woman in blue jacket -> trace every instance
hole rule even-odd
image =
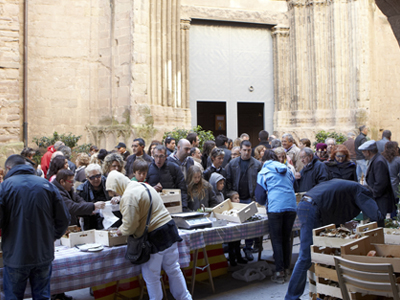
[[[256,199],[259,204],[266,205],[270,236],[273,249],[276,269],[274,274],[270,279],[276,283],[284,283],[286,277],[289,277],[289,273],[291,250],[291,245],[290,240],[293,224],[296,217],[296,197],[294,191],[293,184],[295,179],[293,174],[284,164],[280,163],[275,153],[271,150],[267,150],[264,155],[263,160],[265,162],[257,177],[257,185],[255,193]]]

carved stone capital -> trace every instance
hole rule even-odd
[[[184,30],[189,30],[190,28],[190,24],[191,20],[189,19],[181,19],[180,25],[181,23],[181,29]]]
[[[290,34],[290,28],[286,26],[281,26],[277,25],[272,28],[272,34],[273,36],[277,36],[288,37]]]

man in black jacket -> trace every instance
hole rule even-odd
[[[311,189],[318,184],[325,181],[328,181],[331,177],[328,167],[317,158],[314,156],[313,152],[310,148],[306,147],[301,150],[299,154],[299,158],[304,166],[300,173],[295,174],[296,181],[294,186],[296,192],[305,192]]]
[[[145,153],[144,149],[145,147],[145,141],[141,138],[135,138],[132,144],[132,148],[133,154],[129,156],[126,160],[125,170],[126,172],[126,176],[131,179],[133,176],[133,164],[136,159],[142,159],[149,163],[149,164],[153,162],[153,161],[152,157]]]
[[[53,184],[58,188],[61,195],[67,207],[71,217],[70,225],[76,225],[80,226],[78,220],[78,216],[83,216],[85,215],[90,216],[95,210],[102,209],[106,206],[104,201],[90,202],[86,202],[84,199],[74,192],[73,186],[74,184],[74,173],[70,170],[66,169],[62,169],[57,173],[56,180],[53,181]]]
[[[224,135],[220,134],[222,135],[218,135],[215,140],[216,146],[217,147],[223,149],[225,153],[224,160],[222,164],[222,167],[224,167],[224,169],[229,162],[230,162],[231,158],[231,151],[227,148],[228,144],[228,138]],[[210,165],[211,165],[211,159],[209,159],[210,163],[207,167]]]
[[[312,236],[312,229],[329,224],[343,224],[351,220],[359,214],[360,210],[373,221],[380,221],[384,218],[372,197],[371,191],[367,188],[353,181],[338,179],[333,179],[321,183],[305,193],[297,208],[297,214],[301,225],[300,234],[300,252],[290,280],[285,300],[298,300],[303,294],[307,276],[307,271],[311,266],[311,252],[310,247],[313,241]]]
[[[366,159],[369,160],[369,163],[366,175],[366,182],[372,190],[374,198],[381,212],[385,217],[387,213],[392,213],[395,209],[395,200],[391,184],[390,176],[387,161],[382,155],[378,153],[378,149],[374,140],[370,140],[361,145],[358,149],[362,152]],[[378,222],[378,226],[382,227],[385,225],[383,220],[380,222]]]
[[[227,187],[229,191],[234,191],[238,192],[240,198],[240,202],[248,204],[252,201],[255,201],[255,191],[257,184],[257,175],[261,168],[262,167],[261,162],[250,156],[252,150],[250,141],[245,140],[241,142],[240,151],[240,157],[234,159],[226,166],[227,178]],[[245,240],[246,247],[243,249],[248,260],[253,260],[252,249],[253,239]]]
[[[167,161],[166,151],[167,151],[165,146],[161,145],[157,145],[154,151],[154,162],[149,165],[149,169],[147,174],[146,181],[149,184],[157,190],[157,192],[161,192],[163,188],[170,189],[180,189],[181,191],[182,207],[183,211],[191,211],[188,207],[187,192],[187,188],[185,180],[182,172],[179,166],[172,162]]]
[[[255,146],[252,150],[252,156],[254,156],[254,152],[255,148],[261,145],[265,147],[267,149],[271,149],[271,145],[269,143],[269,133],[265,130],[261,130],[258,135],[259,145]]]
[[[359,127],[360,133],[356,138],[354,144],[356,154],[357,172],[358,181],[360,182],[362,176],[363,174],[365,178],[367,167],[366,159],[364,156],[362,152],[359,148],[361,145],[367,141],[367,137],[366,136],[368,133],[368,129],[366,125],[364,125]]]
[[[6,175],[3,183],[0,184],[0,227],[2,231],[2,244],[4,268],[3,273],[3,286],[5,299],[23,299],[27,281],[30,281],[33,299],[50,299],[50,281],[52,265],[54,258],[54,241],[64,235],[70,220],[70,215],[56,187],[43,178],[37,176],[32,166],[26,164],[25,159],[19,155],[11,155],[5,162]]]

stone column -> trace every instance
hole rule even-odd
[[[181,77],[181,90],[182,108],[189,108],[190,106],[189,73],[189,38],[190,20],[182,19],[181,22],[181,32],[180,30],[181,38],[181,72],[182,70]]]

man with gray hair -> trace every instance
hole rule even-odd
[[[356,163],[356,158],[355,145],[355,141],[354,139],[355,135],[353,132],[349,132],[347,135],[348,139],[342,144],[349,150],[350,155],[350,159],[355,163]]]
[[[285,150],[287,155],[290,157],[297,172],[300,172],[303,168],[304,166],[302,162],[299,158],[300,149],[296,146],[295,141],[292,135],[288,133],[282,135],[282,146]]]
[[[71,171],[75,173],[76,169],[76,165],[72,162],[70,160],[71,152],[71,148],[67,146],[63,145],[58,150],[59,152],[60,150],[67,159],[68,161],[68,166]]]
[[[281,141],[278,139],[274,139],[269,143],[271,144],[271,148],[274,149],[280,147],[281,147]]]
[[[325,139],[325,143],[327,146],[327,154],[330,156],[336,145],[336,140],[334,138],[328,137],[329,138]]]
[[[380,153],[381,155],[385,148],[385,144],[389,141],[391,141],[391,131],[387,130],[384,130],[382,134],[382,139],[378,141],[376,141],[376,145],[379,153]]]
[[[300,151],[299,158],[302,162],[304,166],[300,173],[296,173],[295,176],[296,180],[295,185],[295,192],[307,192],[319,183],[330,180],[331,176],[328,167],[315,156],[311,148],[305,147]]]

